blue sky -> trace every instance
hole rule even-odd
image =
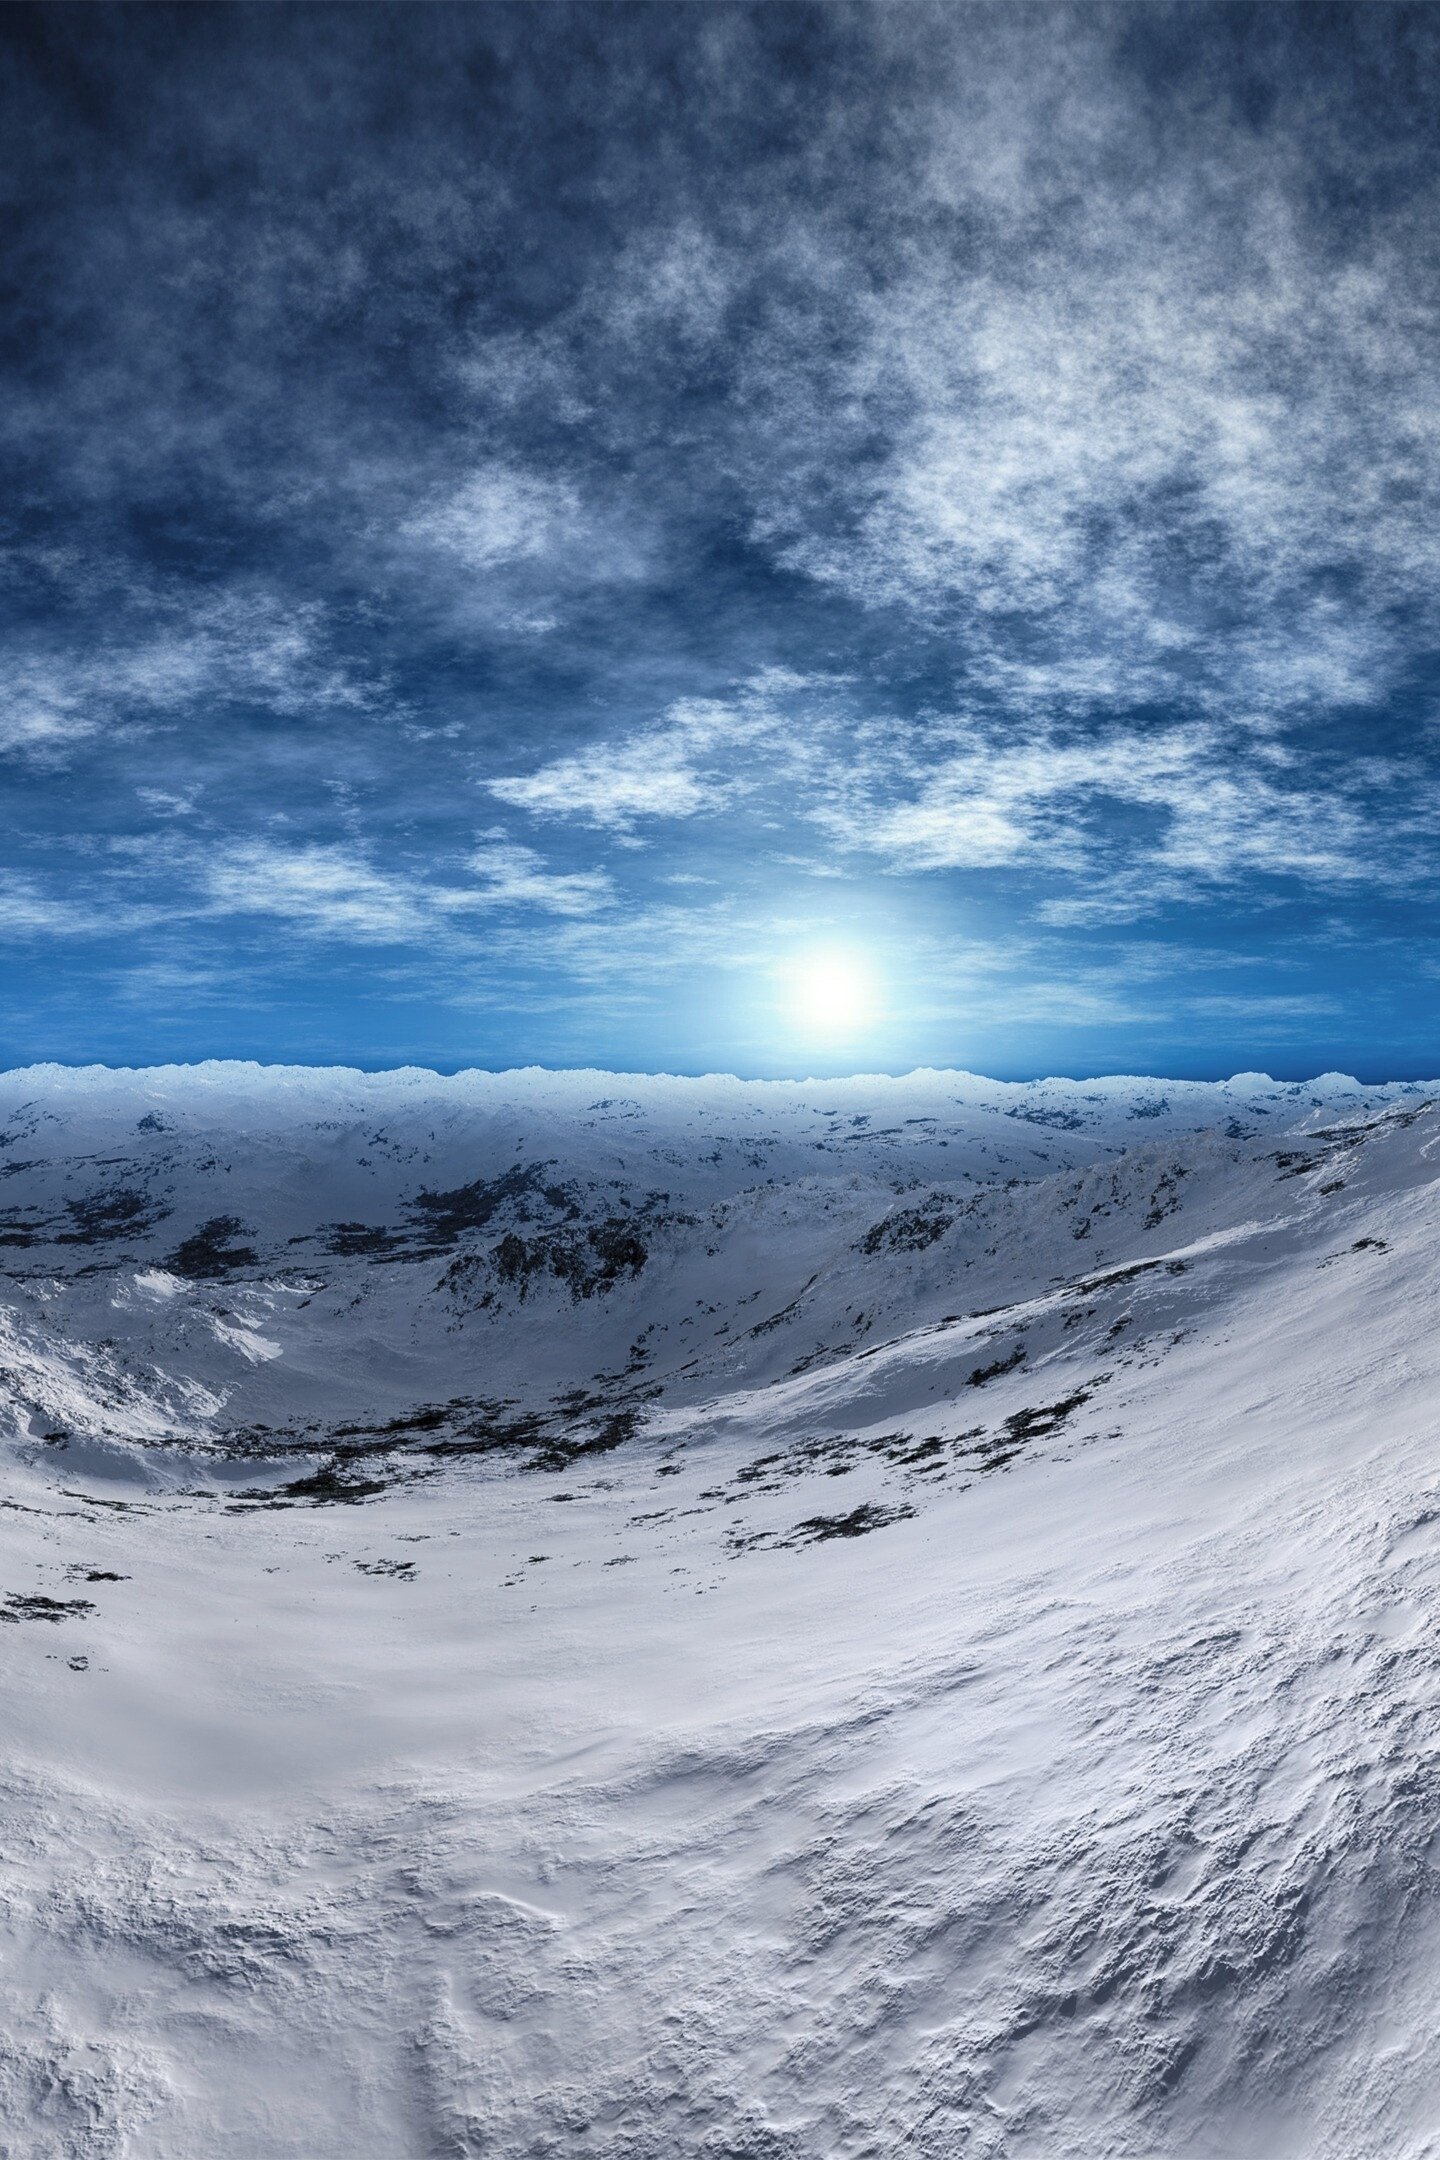
[[[0,18],[0,499],[3,1062],[255,1057],[375,1064],[580,1064],[772,1074],[956,1064],[994,1073],[1440,1072],[1440,707],[1440,20],[1427,8],[689,5],[30,8]],[[859,988],[831,1022],[810,989],[838,978]]]

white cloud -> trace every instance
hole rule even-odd
[[[493,462],[478,467],[457,483],[435,491],[421,509],[401,521],[394,531],[402,551],[418,559],[430,593],[462,621],[479,621],[527,636],[545,635],[560,626],[566,593],[599,585],[623,584],[644,576],[648,561],[636,509],[585,496],[572,480],[512,464]]]
[[[721,810],[752,791],[769,769],[796,764],[815,725],[814,717],[792,711],[786,701],[811,687],[804,678],[775,669],[756,677],[728,700],[685,699],[671,706],[661,721],[553,761],[529,777],[501,777],[484,783],[494,797],[538,817],[571,818],[628,835],[640,820],[680,820]]]
[[[89,663],[48,655],[11,652],[0,663],[0,753],[21,757],[45,766],[63,762],[69,750],[98,731],[100,709],[91,684]]]
[[[108,891],[89,899],[82,897],[57,898],[43,891],[34,879],[12,874],[0,877],[0,932],[12,937],[105,937],[133,931],[161,919],[162,909],[127,903]]]
[[[211,914],[257,913],[281,917],[296,931],[363,942],[436,941],[461,935],[465,918],[478,912],[508,910],[574,918],[589,916],[608,906],[613,894],[604,872],[555,873],[530,849],[506,844],[483,845],[469,860],[479,882],[473,885],[441,884],[422,877],[377,870],[357,849],[340,845],[286,845],[264,840],[232,847],[210,864],[205,874]]]
[[[95,732],[96,723],[52,692],[48,700],[35,699],[22,689],[0,708],[0,753],[26,757],[37,763],[56,762],[69,747]]]
[[[893,874],[1012,869],[1070,878],[1076,890],[1043,900],[1039,918],[1055,927],[1126,920],[1249,874],[1283,874],[1324,886],[1361,880],[1399,883],[1427,873],[1421,850],[1435,829],[1434,789],[1377,759],[1353,759],[1321,777],[1269,715],[1227,724],[1207,717],[1160,726],[997,725],[983,718],[847,721],[836,711],[831,681],[766,675],[724,700],[679,702],[658,721],[549,763],[531,776],[491,780],[489,793],[541,819],[571,819],[609,830],[630,845],[638,826],[725,813],[733,823],[742,807],[766,835],[803,819],[844,851],[828,861],[763,844],[768,861],[813,876],[841,875],[845,861],[868,857]],[[1010,702],[1044,704],[1036,682]],[[1038,685],[1055,692],[1055,671],[1035,669]]]
[[[210,865],[207,876],[212,913],[267,913],[281,918],[297,929],[364,941],[404,941],[422,936],[432,919],[411,884],[375,870],[351,849],[317,844],[291,847],[256,841],[229,849]]]
[[[1120,920],[1211,883],[1251,873],[1287,874],[1322,883],[1414,873],[1413,851],[1397,850],[1393,828],[1386,862],[1374,812],[1361,800],[1357,780],[1372,786],[1384,773],[1346,774],[1323,787],[1290,776],[1291,759],[1282,744],[1199,723],[1155,731],[1118,730],[1081,742],[1048,736],[981,742],[934,764],[896,800],[894,769],[857,767],[812,816],[851,848],[879,856],[894,872],[1023,867],[1086,877],[1085,890],[1043,903],[1041,918],[1055,925]],[[1150,823],[1129,831],[1114,826],[1116,809],[1150,813]],[[1411,803],[1406,831],[1419,832],[1418,805]]]
[[[1053,12],[1027,22],[965,17],[965,37],[934,39],[930,94],[909,114],[914,214],[885,202],[907,233],[882,277],[858,282],[842,249],[830,264],[826,308],[845,311],[847,337],[796,379],[775,434],[775,474],[757,476],[753,533],[782,560],[864,604],[913,611],[962,630],[967,667],[1016,661],[1018,617],[1043,626],[1054,669],[1104,673],[1112,696],[1227,712],[1247,696],[1288,708],[1374,700],[1393,681],[1414,637],[1397,602],[1440,622],[1440,390],[1432,364],[1440,182],[1407,166],[1405,186],[1376,190],[1366,148],[1322,137],[1297,85],[1286,123],[1251,130],[1199,79],[1190,98],[1152,102],[1096,22]],[[1312,165],[1323,139],[1323,170],[1354,182],[1354,223],[1321,209]],[[752,397],[771,398],[769,345],[755,354]]]
[[[485,784],[496,799],[540,817],[571,817],[628,833],[640,818],[685,818],[722,805],[733,791],[731,782],[713,773],[701,773],[692,761],[692,746],[683,742],[657,734],[603,746],[553,761],[531,777],[499,778]]]
[[[542,858],[528,848],[512,844],[483,845],[470,859],[469,867],[483,880],[482,889],[473,894],[447,893],[440,903],[446,907],[530,907],[551,914],[576,917],[591,915],[608,906],[614,898],[612,881],[604,871],[557,873],[546,870]]]
[[[289,716],[365,708],[375,700],[379,686],[362,683],[327,657],[325,612],[316,605],[289,606],[264,593],[234,592],[177,608],[154,604],[149,612],[162,618],[158,625],[99,651],[10,655],[0,666],[0,751],[46,764],[60,763],[78,746],[101,735],[132,731],[192,711],[203,715],[216,700],[252,703]]]
[[[568,482],[546,479],[516,467],[494,464],[476,470],[450,492],[441,494],[399,527],[402,536],[448,552],[467,568],[486,572],[508,564],[538,561],[567,551],[578,539],[585,525],[578,493]]]
[[[410,943],[456,952],[474,947],[474,918],[487,914],[501,919],[486,941],[525,935],[526,922],[545,917],[549,939],[611,909],[616,897],[604,870],[552,871],[535,851],[488,834],[466,864],[475,882],[439,882],[420,873],[378,869],[358,846],[265,840],[228,844],[206,855],[175,835],[163,847],[154,833],[111,842],[108,855],[125,859],[124,879],[136,898],[109,882],[73,878],[63,897],[33,878],[0,875],[0,930],[14,936],[103,936],[144,927],[249,914],[272,918],[296,935],[365,944]]]
[[[1323,994],[1277,995],[1257,994],[1252,996],[1202,996],[1187,1000],[1185,1010],[1199,1015],[1243,1022],[1265,1022],[1307,1018],[1344,1013],[1344,1004],[1341,999]]]

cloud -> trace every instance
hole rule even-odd
[[[1100,734],[1061,729],[1015,737],[955,723],[965,747],[922,763],[903,740],[833,772],[828,795],[805,812],[855,859],[876,861],[888,875],[1004,874],[1038,923],[1060,930],[1084,930],[1143,919],[1173,905],[1198,906],[1228,895],[1256,905],[1282,881],[1313,894],[1431,893],[1435,887],[1435,841],[1440,829],[1440,791],[1421,761],[1331,756],[1321,765],[1298,754],[1267,728],[1224,727],[1208,721],[1146,730],[1112,727]]]
[[[210,866],[206,878],[211,909],[216,914],[257,913],[279,917],[296,930],[365,942],[401,942],[422,937],[431,918],[410,884],[372,868],[352,850],[340,846],[316,844],[286,847],[264,841],[232,847]]]
[[[873,768],[851,801],[812,813],[852,847],[880,855],[895,871],[999,868],[1028,865],[1054,872],[1078,872],[1100,857],[1124,871],[1127,853],[1138,854],[1171,897],[1187,882],[1230,879],[1247,873],[1284,874],[1325,882],[1374,874],[1375,826],[1341,784],[1326,788],[1278,785],[1261,746],[1207,725],[1147,732],[1120,731],[1078,742],[1045,737],[984,743],[933,765],[914,794],[881,807],[873,800]],[[1156,814],[1152,829],[1117,834],[1104,813],[1120,806]],[[1127,912],[1139,896],[1126,895]]]
[[[264,591],[234,591],[216,596],[144,595],[129,608],[129,621],[99,645],[81,639],[74,649],[11,653],[0,666],[0,752],[48,765],[64,763],[77,747],[193,717],[218,704],[255,706],[289,718],[365,711],[373,707],[382,685],[330,653],[328,612],[318,603],[286,604]]]
[[[616,504],[612,490],[593,484],[585,490],[566,472],[544,471],[518,460],[478,465],[461,480],[432,490],[420,508],[401,518],[392,534],[392,573],[423,591],[444,617],[471,631],[482,625],[492,634],[515,634],[527,640],[558,631],[572,609],[594,591],[642,581],[649,566],[637,506]]]
[[[658,731],[554,760],[529,777],[503,777],[484,783],[495,799],[543,818],[572,818],[628,834],[640,819],[684,819],[722,806],[733,794],[736,784],[726,775],[698,770],[694,758],[698,746],[683,735]]]
[[[537,561],[572,551],[584,528],[577,490],[566,481],[546,478],[511,467],[493,466],[474,472],[457,487],[434,498],[427,507],[401,523],[400,534],[448,553],[470,570],[489,571],[508,564]]]
[[[757,780],[748,767],[753,758],[759,771],[792,764],[801,753],[803,734],[814,731],[815,717],[789,715],[786,703],[810,688],[805,679],[782,670],[770,670],[739,688],[731,700],[683,699],[671,706],[661,721],[546,764],[530,777],[500,777],[483,783],[495,798],[540,818],[569,818],[629,835],[640,821],[681,820],[721,811],[754,790]]]
[[[1412,647],[1414,611],[1440,626],[1440,400],[1430,356],[1440,295],[1440,181],[1346,125],[1342,85],[1318,94],[1299,52],[1279,68],[1275,118],[1266,128],[1240,126],[1216,69],[1230,56],[1194,15],[1181,97],[1145,81],[1121,51],[1146,42],[1136,10],[1101,18],[1060,8],[1035,16],[931,18],[933,71],[890,169],[859,181],[893,243],[884,273],[860,280],[840,255],[816,263],[817,305],[838,332],[788,380],[768,485],[757,477],[752,532],[779,560],[865,608],[914,615],[959,637],[972,681],[1039,662],[1082,698],[1088,668],[1120,699],[1231,713],[1245,699],[1301,713],[1335,701],[1371,704],[1392,687]],[[752,357],[755,400],[776,357],[774,340]],[[884,21],[893,52],[915,33],[908,12]],[[908,176],[913,208],[895,193]]]
[[[38,763],[59,763],[68,748],[94,732],[96,723],[74,709],[67,709],[59,699],[44,702],[27,698],[22,692],[21,697],[0,713],[0,753],[28,758]]]
[[[13,938],[91,939],[130,934],[161,919],[161,909],[126,901],[112,891],[99,891],[87,896],[59,898],[44,891],[33,877],[11,873],[0,876],[0,931]]]
[[[479,881],[476,885],[454,885],[378,869],[357,848],[336,844],[285,844],[257,841],[227,848],[204,872],[209,914],[259,914],[277,917],[298,933],[364,943],[430,942],[462,934],[466,918],[477,913],[509,910],[575,918],[594,914],[609,904],[613,890],[604,872],[551,873],[533,850],[500,842],[483,846],[468,860]]]
[[[1203,996],[1188,1000],[1187,1009],[1195,1014],[1242,1022],[1260,1023],[1338,1015],[1344,1013],[1343,1001],[1332,995],[1304,994],[1287,997],[1282,995],[1232,996]]]
[[[469,860],[469,866],[483,881],[481,890],[473,894],[448,894],[442,904],[454,908],[481,907],[533,908],[549,914],[576,917],[592,915],[612,904],[615,892],[609,875],[602,871],[555,873],[546,870],[542,860],[532,849],[506,842],[482,847]]]
[[[1069,723],[1002,729],[987,717],[928,717],[923,727],[844,710],[844,684],[771,672],[723,699],[679,701],[656,721],[545,765],[535,775],[485,782],[495,797],[540,819],[568,819],[609,830],[629,844],[640,826],[655,834],[703,816],[723,820],[731,834],[749,828],[774,865],[834,878],[868,857],[893,876],[1005,871],[1070,882],[1071,892],[1038,896],[1039,919],[1057,928],[1121,921],[1249,879],[1289,877],[1318,887],[1424,881],[1437,812],[1436,790],[1422,770],[1371,757],[1332,758],[1320,774],[1266,721],[1226,725],[1206,717],[1168,726],[1087,728]],[[766,835],[796,825],[825,834],[837,851],[824,860],[775,848]]]

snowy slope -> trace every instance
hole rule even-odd
[[[585,1074],[363,1074],[217,1065],[130,1073],[34,1068],[0,1080],[0,1394],[10,1475],[0,1525],[8,1735],[0,2154],[34,2156],[647,2155],[1305,2156],[1440,2155],[1440,2051],[1429,1975],[1439,1917],[1440,1423],[1440,1095],[1345,1080],[998,1084],[951,1072],[800,1085]]]

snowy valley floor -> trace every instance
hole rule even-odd
[[[1121,2160],[1416,2160],[1440,2151],[1440,1104],[1421,1088],[1118,1081],[1008,1088],[955,1073],[787,1086],[594,1075],[373,1075],[212,1067],[127,1074],[36,1069],[2,1079],[0,1383],[9,1433],[0,1543],[6,1772],[0,1830],[0,2153],[14,2160],[357,2160],[565,2154],[605,2160]]]

